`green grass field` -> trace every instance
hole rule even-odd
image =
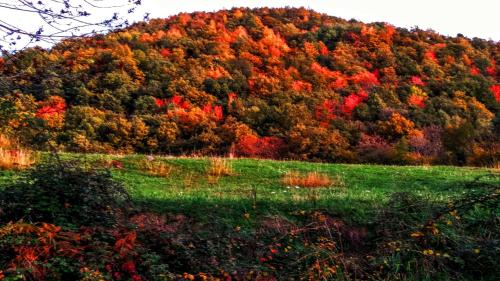
[[[100,159],[116,159],[124,164],[122,169],[113,169],[113,177],[124,182],[134,201],[140,204],[144,204],[158,212],[185,213],[200,221],[237,224],[242,222],[243,214],[250,213],[256,216],[270,216],[275,215],[286,216],[290,213],[303,210],[318,209],[327,210],[348,221],[362,223],[367,222],[377,210],[384,206],[391,194],[398,192],[407,192],[421,196],[431,201],[442,203],[458,197],[467,191],[466,184],[477,178],[494,173],[492,169],[448,166],[393,166],[334,164],[247,159],[226,159],[235,173],[210,181],[206,171],[210,165],[208,158],[168,158],[156,157],[155,160],[167,163],[172,169],[168,176],[153,176],[142,170],[137,165],[145,157],[140,155],[117,157],[102,155],[90,155],[84,156],[65,154],[63,158],[77,158],[91,163]],[[305,172],[314,171],[326,174],[340,182],[324,188],[310,189],[284,185],[281,181],[284,174],[291,171]],[[3,171],[0,175],[0,182],[8,182],[16,178],[16,173]]]
[[[256,159],[226,159],[225,162],[232,170],[230,175],[214,177],[209,174],[210,158],[169,158],[169,157],[155,157],[154,162],[161,163],[169,169],[163,176],[154,176],[140,164],[152,162],[141,155],[128,156],[62,154],[63,160],[76,158],[91,166],[111,167],[113,178],[124,183],[139,214],[181,215],[190,219],[188,225],[181,226],[175,234],[163,234],[181,239],[182,257],[179,266],[175,258],[169,268],[178,273],[193,269],[192,273],[214,271],[213,267],[203,262],[209,258],[220,260],[219,270],[252,270],[247,272],[269,272],[280,281],[310,276],[303,280],[344,280],[348,267],[338,265],[349,260],[348,256],[366,268],[354,270],[366,275],[365,277],[384,280],[450,280],[459,277],[469,281],[474,272],[462,276],[460,269],[453,269],[461,260],[468,261],[473,260],[488,270],[494,267],[498,246],[492,236],[499,229],[494,222],[499,219],[498,200],[492,206],[473,203],[470,207],[460,209],[460,215],[445,211],[442,218],[436,219],[436,224],[424,225],[443,207],[446,209],[449,203],[474,192],[481,192],[482,184],[493,186],[497,193],[500,182],[497,171],[484,168],[433,166],[423,167],[422,166],[347,165],[347,164],[306,163],[297,161],[256,160]],[[288,186],[281,181],[288,172],[316,172],[328,175],[333,181],[331,185],[319,188]],[[410,208],[398,205],[387,208],[394,194],[407,193],[420,202],[409,203]],[[265,226],[270,219],[280,223],[286,222],[302,232],[284,231]],[[0,171],[0,186],[13,182],[20,176],[20,172]],[[343,241],[342,236],[350,233],[366,233],[362,235],[367,242]],[[269,260],[266,251],[277,251],[272,245],[282,245],[274,260]],[[325,273],[315,273],[318,262],[324,262]],[[496,276],[493,272],[482,272],[486,279]],[[160,238],[143,238],[155,245]],[[447,265],[446,273],[440,275],[440,266]],[[374,272],[387,277],[366,277]],[[329,232],[340,224],[337,235]],[[162,280],[193,280],[189,279],[162,279]],[[236,246],[239,250],[235,252],[232,249]],[[302,261],[294,265],[294,260]]]
[[[495,173],[491,169],[445,166],[392,166],[335,164],[247,159],[226,159],[233,170],[233,175],[223,176],[212,182],[206,172],[210,165],[208,158],[168,158],[156,157],[155,160],[164,162],[172,168],[168,176],[153,176],[140,168],[138,164],[145,157],[141,155],[118,157],[99,155],[80,156],[68,154],[65,158],[78,158],[91,163],[99,159],[114,159],[123,163],[123,169],[113,169],[114,177],[124,182],[135,202],[142,203],[158,212],[170,212],[187,214],[202,222],[239,223],[244,213],[252,213],[258,216],[280,215],[285,216],[293,212],[314,209],[326,210],[348,221],[362,223],[368,222],[375,212],[384,206],[391,194],[398,192],[407,192],[421,196],[432,202],[444,203],[467,192],[466,184],[478,178]],[[310,189],[284,185],[280,180],[289,171],[309,172],[314,171],[326,174],[340,182],[324,188]]]

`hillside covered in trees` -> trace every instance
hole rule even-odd
[[[47,144],[62,150],[82,152],[138,152],[142,153],[224,155],[337,162],[373,162],[393,164],[423,164],[496,165],[500,156],[500,84],[499,79],[500,43],[462,37],[446,37],[430,31],[401,29],[385,23],[368,24],[336,18],[304,9],[273,9],[261,8],[187,14],[136,24],[126,29],[82,39],[67,40],[48,50],[33,48],[4,56],[0,61],[0,132],[17,138],[30,147],[47,150]]]

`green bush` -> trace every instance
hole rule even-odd
[[[86,167],[77,161],[62,161],[52,158],[47,161],[38,165],[22,176],[19,181],[4,188],[0,194],[0,223],[11,221],[23,220],[31,222],[45,222],[60,225],[110,225],[116,222],[117,216],[124,212],[124,207],[128,201],[128,195],[123,185],[112,178],[111,173],[107,170]]]

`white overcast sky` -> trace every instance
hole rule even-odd
[[[475,37],[500,41],[500,0],[318,0],[314,1],[294,0],[176,0],[142,0],[142,5],[132,17],[136,19],[141,19],[143,14],[147,12],[151,14],[150,18],[163,18],[183,12],[204,11],[213,11],[235,7],[283,7],[287,6],[308,8],[331,15],[347,19],[353,18],[367,23],[377,21],[387,22],[399,27],[405,27],[409,28],[417,26],[422,29],[432,29],[442,34],[454,36],[459,32],[470,38]],[[18,14],[4,9],[0,9],[0,18],[11,23],[27,28],[35,29],[42,24],[38,18],[31,15]],[[108,10],[100,10],[98,14],[113,13]]]
[[[152,18],[169,16],[180,12],[205,11],[214,11],[225,8],[240,7],[283,7],[287,6],[300,7],[305,7],[331,15],[347,19],[353,18],[365,22],[372,22],[377,21],[388,22],[399,27],[411,27],[418,26],[423,29],[430,28],[442,34],[455,36],[458,32],[470,37],[478,37],[486,39],[500,40],[500,0],[312,0],[308,1],[300,0],[179,0],[175,1],[167,0],[143,0],[143,5],[141,12],[145,11],[150,12]]]

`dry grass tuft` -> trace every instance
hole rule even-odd
[[[234,172],[230,163],[227,159],[214,157],[209,159],[209,165],[206,171],[207,176],[207,180],[209,184],[214,184],[218,183],[219,179],[224,176],[229,176],[234,175]]]
[[[207,174],[210,176],[214,177],[229,176],[233,175],[234,173],[233,169],[229,161],[223,158],[210,158],[209,162],[209,166],[207,170]]]
[[[8,148],[12,147],[12,141],[8,138],[5,136],[0,134],[0,148]]]
[[[26,169],[30,167],[35,163],[37,158],[33,152],[29,150],[25,149],[8,149],[0,148],[0,170],[19,170]]]
[[[335,185],[343,185],[343,182],[339,179],[331,179],[328,175],[317,172],[309,172],[304,174],[297,172],[293,171],[285,174],[282,180],[282,184],[289,186],[296,186],[306,188],[312,188],[327,187]]]
[[[145,159],[139,162],[139,169],[148,173],[149,174],[154,176],[165,177],[169,176],[173,169],[172,166],[160,160],[150,159]]]

